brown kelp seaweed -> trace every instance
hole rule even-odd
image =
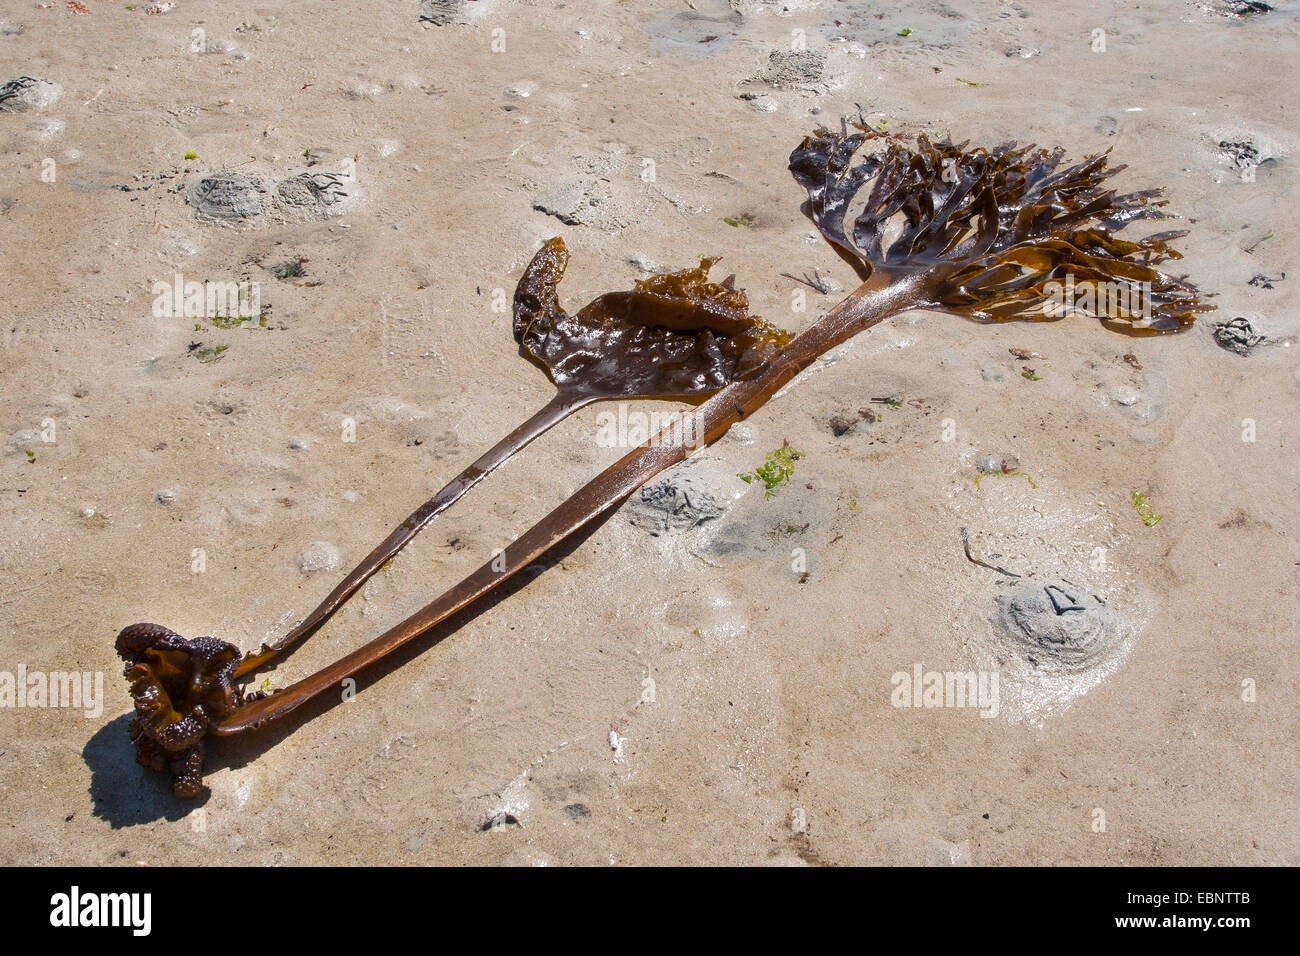
[[[864,126],[842,124],[839,134],[820,128],[791,154],[791,171],[809,194],[805,211],[841,256],[856,268],[864,283],[789,343],[750,364],[737,352],[733,368],[745,370],[692,412],[690,424],[680,419],[603,471],[482,567],[415,614],[355,651],[277,694],[235,703],[225,713],[194,721],[176,743],[185,747],[188,792],[197,727],[216,735],[237,734],[266,725],[426,631],[500,584],[632,493],[640,485],[750,415],[823,353],[890,316],[915,308],[946,311],[978,320],[1047,319],[1082,313],[1127,334],[1155,334],[1185,330],[1204,307],[1193,285],[1157,270],[1161,261],[1179,257],[1167,242],[1183,233],[1164,233],[1135,241],[1117,240],[1113,234],[1136,220],[1161,217],[1158,189],[1118,196],[1104,184],[1115,172],[1103,154],[1063,168],[1063,152],[1008,145],[989,150],[917,138],[915,146]],[[563,318],[529,326],[528,313],[557,318],[552,285],[527,274],[521,285],[525,317],[522,341],[559,368],[599,367],[603,338],[568,334]],[[1101,282],[1150,295],[1145,301],[1112,296],[1049,309],[1057,289]],[[221,702],[228,699],[220,675],[195,674],[196,689],[210,685]],[[564,261],[558,256],[537,274],[562,274]],[[619,314],[625,299],[613,299],[596,315]],[[848,208],[865,203],[848,226]]]
[[[570,256],[561,237],[547,240],[525,269],[514,295],[513,331],[523,353],[544,369],[557,388],[556,396],[452,480],[400,524],[355,567],[307,617],[283,637],[242,660],[236,674],[245,675],[317,630],[360,586],[442,512],[538,436],[581,407],[600,400],[643,398],[695,400],[754,373],[791,336],[750,313],[746,293],[734,287],[734,274],[715,284],[707,277],[717,258],[706,258],[695,268],[635,281],[633,291],[604,293],[571,317],[559,303],[558,288]]]
[[[635,281],[633,291],[604,293],[571,317],[558,303],[557,286],[567,266],[568,254],[563,240],[557,237],[544,244],[522,276],[514,297],[514,333],[525,353],[545,369],[562,394],[578,398],[640,397],[687,398],[706,395],[752,375],[781,347],[790,342],[789,334],[750,314],[746,292],[734,288],[734,274],[715,284],[707,278],[717,258],[704,258],[696,268]]]
[[[1161,232],[1137,241],[1117,239],[1113,233],[1140,219],[1165,219],[1161,188],[1119,195],[1106,182],[1127,166],[1108,167],[1108,152],[1062,168],[1065,151],[1007,144],[991,149],[966,149],[966,143],[934,142],[920,133],[913,148],[897,137],[858,125],[852,134],[845,123],[838,134],[821,128],[791,154],[790,169],[809,196],[804,210],[835,249],[865,280],[880,268],[899,275],[924,274],[932,308],[983,320],[1054,320],[1069,314],[1092,315],[1111,328],[1137,335],[1178,331],[1191,325],[1197,312],[1206,311],[1194,287],[1155,268],[1159,260],[1182,258],[1168,243],[1187,234],[1185,230]],[[1053,300],[1069,289],[1089,290],[1089,295],[1070,295],[1074,307],[1053,308]],[[851,223],[847,216],[854,201],[865,203]]]
[[[233,680],[240,653],[237,647],[208,636],[188,640],[161,625],[137,624],[121,630],[116,641],[116,652],[126,662],[125,673],[137,712],[129,726],[129,734],[137,749],[137,761],[144,766],[173,773],[173,791],[184,798],[198,795],[202,785],[203,738],[215,720],[227,717],[241,704],[259,694],[246,696]]]

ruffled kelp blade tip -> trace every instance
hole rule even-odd
[[[1106,153],[1063,168],[1064,151],[1006,144],[990,149],[933,141],[922,132],[912,146],[899,134],[886,134],[862,123],[844,124],[838,133],[820,127],[790,154],[790,171],[809,194],[804,210],[823,235],[864,280],[879,268],[895,273],[925,272],[932,308],[986,321],[1053,321],[1069,315],[1091,316],[1113,329],[1137,336],[1186,330],[1201,312],[1211,311],[1194,285],[1154,267],[1161,262],[1182,257],[1168,244],[1186,231],[1163,232],[1132,242],[1114,235],[1134,220],[1167,218],[1160,188],[1119,195],[1105,183],[1126,166],[1109,167]]]
[[[136,747],[139,765],[173,774],[173,791],[177,797],[196,797],[202,790],[203,739],[213,723],[229,715],[247,699],[234,682],[234,673],[241,656],[238,647],[208,636],[189,640],[158,624],[134,624],[122,630],[116,640],[116,653],[125,663],[124,672],[137,713],[129,725],[130,738]]]
[[[557,236],[544,244],[526,268],[515,292],[513,330],[523,352],[546,371],[558,389],[605,396],[678,397],[703,396],[756,373],[790,338],[789,334],[751,314],[745,291],[734,288],[734,275],[717,284],[707,277],[717,258],[704,258],[698,267],[635,281],[631,291],[605,293],[571,316],[560,304],[557,289],[567,267],[569,254],[563,240]]]

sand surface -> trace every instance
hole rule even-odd
[[[181,0],[160,15],[117,1],[8,3],[0,13],[0,79],[46,78],[26,110],[0,113],[0,670],[103,674],[101,710],[0,707],[0,863],[519,863],[1300,864],[1297,441],[1296,74],[1300,5],[1246,18],[1186,0],[1131,3],[489,0],[425,5],[446,23],[419,22],[420,4]],[[355,564],[399,519],[553,394],[544,374],[518,355],[502,305],[541,240],[561,234],[573,254],[561,297],[571,309],[648,273],[720,254],[761,315],[796,332],[839,301],[781,275],[819,272],[838,291],[855,279],[804,217],[786,158],[807,132],[858,112],[894,132],[1063,146],[1074,157],[1113,148],[1124,191],[1161,185],[1190,230],[1181,264],[1219,308],[1184,335],[1129,340],[1088,321],[988,326],[934,313],[909,312],[828,355],[742,426],[678,470],[709,492],[719,517],[653,536],[632,501],[532,580],[435,645],[418,641],[391,666],[363,674],[351,703],[331,701],[281,729],[211,747],[205,797],[175,800],[165,776],[136,766],[126,730],[131,707],[112,641],[122,626],[144,620],[254,648],[305,615],[342,574],[304,562]],[[313,639],[266,676],[281,688],[386,629],[487,559],[625,450],[598,441],[598,405],[565,420],[428,529]],[[1044,660],[1005,626],[1017,587],[1064,581],[1101,610],[1081,660]],[[895,707],[893,675],[916,669],[997,673],[999,709]],[[157,314],[155,283],[254,282],[263,324]],[[262,182],[262,214],[224,223],[196,214],[194,184],[222,170]],[[772,498],[737,478],[786,441],[802,452],[793,481]],[[1216,345],[1213,325],[1243,316],[1266,341],[1242,357]],[[336,173],[314,206],[283,199],[278,185],[300,174]],[[975,478],[986,455],[1017,458],[1024,477]],[[1023,576],[1015,580],[966,560],[961,528],[976,556]],[[1163,519],[1147,527],[1131,503],[1137,490]],[[1009,348],[1040,352],[1033,382]]]

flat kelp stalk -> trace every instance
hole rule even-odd
[[[916,308],[946,311],[978,320],[1056,320],[1067,314],[1090,314],[1111,329],[1140,336],[1185,330],[1205,309],[1194,286],[1154,268],[1163,259],[1179,257],[1167,242],[1182,233],[1166,233],[1130,243],[1112,234],[1134,220],[1158,217],[1157,189],[1120,196],[1103,187],[1109,174],[1104,154],[1059,171],[1063,153],[1012,146],[971,150],[919,136],[914,150],[900,140],[860,125],[852,135],[844,123],[839,135],[820,129],[791,154],[791,170],[810,197],[804,211],[865,281],[842,302],[783,347],[763,357],[697,408],[689,424],[679,419],[596,477],[486,564],[405,621],[320,671],[269,697],[238,699],[224,692],[225,670],[217,675],[217,694],[199,695],[195,719],[178,735],[147,721],[140,724],[139,758],[158,758],[158,748],[184,747],[185,791],[192,790],[197,727],[217,735],[239,734],[280,718],[464,608],[627,497],[643,483],[752,414],[820,355],[893,315]],[[1128,296],[1092,297],[1085,307],[1056,311],[1045,309],[1054,283],[1106,282],[1148,294],[1139,309]],[[552,368],[563,369],[566,356],[601,367],[601,336],[569,336],[579,344],[571,353],[557,347]],[[142,687],[155,688],[137,634],[124,655]],[[215,651],[195,642],[191,676],[201,684],[215,680],[202,669]],[[524,345],[550,357],[551,333],[565,339],[561,320]],[[616,315],[637,301],[635,293],[618,294],[601,308]],[[865,195],[865,205],[850,227],[845,224],[849,205]],[[168,667],[183,670],[185,662],[169,650]],[[129,631],[157,626],[137,624],[118,637],[120,654]],[[675,320],[670,309],[659,321],[670,327]],[[153,700],[136,697],[142,715]],[[866,159],[852,162],[863,146]]]
[[[558,288],[570,256],[561,237],[545,242],[527,266],[515,292],[512,328],[524,354],[545,370],[557,389],[556,396],[452,480],[402,522],[353,569],[307,617],[283,637],[246,656],[236,668],[235,677],[252,672],[294,644],[311,635],[379,569],[442,512],[536,438],[583,406],[602,400],[648,398],[696,401],[736,380],[754,374],[775,351],[789,341],[789,334],[750,314],[746,293],[734,287],[734,275],[714,284],[707,277],[717,258],[706,258],[695,268],[636,281],[632,291],[605,293],[571,317],[559,303]]]

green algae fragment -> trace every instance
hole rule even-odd
[[[803,457],[803,453],[794,449],[786,442],[783,446],[769,453],[766,457],[765,463],[749,473],[742,473],[737,476],[749,484],[757,480],[762,481],[765,487],[765,497],[773,496],[776,490],[788,481],[794,474],[794,462]]]
[[[1150,527],[1155,525],[1163,518],[1163,514],[1155,514],[1149,502],[1141,492],[1135,491],[1132,494],[1133,506],[1143,521],[1146,526]]]
[[[975,476],[974,482],[977,489],[982,490],[980,482],[982,478],[987,477],[1001,476],[1012,477],[1024,477],[1030,485],[1032,489],[1037,490],[1038,486],[1031,476],[1019,470],[1000,470],[996,471],[984,472]]]
[[[195,350],[191,353],[195,359],[204,364],[210,364],[221,359],[228,348],[225,344],[213,347],[202,347]]]

